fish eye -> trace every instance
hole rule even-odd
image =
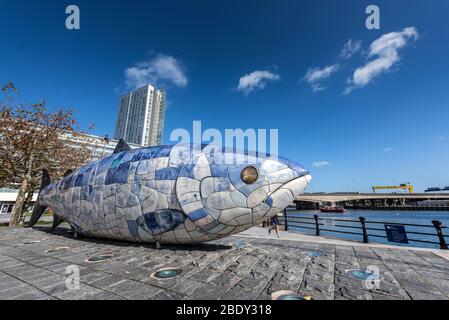
[[[246,183],[247,184],[251,184],[257,181],[258,177],[258,174],[257,169],[251,166],[249,166],[242,170],[241,177],[242,181]]]

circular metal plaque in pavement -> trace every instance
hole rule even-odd
[[[152,277],[159,279],[167,279],[175,277],[182,273],[181,269],[169,268],[165,268],[167,269],[163,269],[156,271],[158,272],[153,273]]]
[[[94,263],[102,262],[110,260],[113,256],[113,254],[99,254],[101,255],[92,256],[85,260],[85,262]]]
[[[347,272],[350,276],[359,280],[365,281],[370,280],[378,280],[379,276],[375,273],[364,270],[348,270]]]
[[[277,291],[272,293],[272,300],[313,300],[312,297],[308,296],[302,296],[291,291],[287,290],[280,290],[282,291]]]
[[[290,294],[286,295],[282,295],[277,298],[277,300],[313,300],[308,296],[302,296],[295,294]]]

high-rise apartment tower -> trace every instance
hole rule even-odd
[[[121,97],[119,105],[119,112],[117,118],[114,139],[123,139],[127,142],[144,146],[156,146],[161,144],[164,125],[165,109],[165,91],[155,89],[151,84],[135,90]]]

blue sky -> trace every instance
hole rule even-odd
[[[449,2],[445,0],[421,1],[374,1],[381,9],[381,30],[367,30],[365,8],[374,2],[349,0],[343,1],[273,1],[263,0],[199,1],[47,1],[1,1],[0,22],[2,33],[0,56],[0,83],[14,82],[27,102],[45,98],[50,107],[76,108],[76,116],[85,128],[91,122],[96,124],[93,133],[113,135],[119,95],[143,79],[167,89],[169,105],[167,110],[164,143],[169,143],[169,133],[176,128],[192,129],[192,121],[201,119],[203,128],[279,129],[279,150],[281,155],[298,161],[311,170],[314,180],[308,191],[370,191],[371,185],[411,182],[421,191],[430,186],[449,185],[449,25],[447,21]],[[65,28],[65,8],[70,4],[77,4],[81,11],[81,30],[70,31]]]

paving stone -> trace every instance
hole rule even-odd
[[[164,290],[152,297],[150,298],[153,300],[179,300],[186,299],[186,296],[182,295],[178,293],[165,290]]]
[[[105,288],[117,283],[118,283],[124,280],[124,279],[118,276],[114,275],[110,275],[106,277],[92,282],[91,285],[97,287],[101,288]]]
[[[10,300],[38,300],[49,299],[52,297],[42,292],[37,290],[33,290],[33,291],[28,292],[21,295],[15,296],[10,298]]]
[[[414,290],[412,290],[408,292],[410,296],[411,296],[413,300],[448,300],[448,297],[440,293],[436,292],[429,292]]]
[[[219,299],[223,300],[248,299],[269,300],[273,291],[290,290],[302,295],[310,295],[316,300],[358,300],[449,299],[449,261],[429,251],[409,250],[363,246],[348,246],[294,241],[233,236],[206,244],[187,246],[165,246],[159,251],[151,245],[143,245],[98,239],[82,238],[73,241],[63,226],[50,234],[45,227],[38,229],[2,229],[0,235],[0,299],[57,299],[112,300],[130,299],[134,300],[159,299]],[[381,275],[380,287],[367,288],[363,281],[350,277],[348,270],[363,269],[369,266],[377,266]],[[68,290],[65,284],[66,268],[70,265],[77,265],[80,270],[80,290]],[[151,278],[151,274],[164,267],[180,268],[183,272],[175,278],[162,280]],[[114,253],[114,258],[104,263],[87,263],[83,261],[88,257],[107,252]],[[324,252],[323,256],[311,258],[304,254],[310,251]],[[68,249],[45,254],[45,250],[68,245]],[[24,245],[24,239],[42,241],[36,244]],[[243,248],[235,243],[244,243]]]
[[[40,290],[41,290],[49,295],[54,296],[60,295],[60,294],[65,292],[69,290],[66,285],[64,281],[63,283],[52,284],[52,285],[45,287],[40,288]]]
[[[126,300],[126,298],[108,291],[100,290],[94,292],[88,293],[80,297],[79,300]]]
[[[57,284],[64,283],[66,279],[67,278],[61,275],[54,274],[53,276],[39,278],[31,280],[32,281],[28,280],[29,283],[36,287],[40,288],[57,285]]]
[[[150,286],[146,286],[146,287],[130,295],[129,294],[129,299],[132,300],[149,300],[153,299],[153,297],[161,293],[163,290],[159,288],[157,288]]]
[[[386,294],[381,294],[373,292],[371,292],[371,296],[373,297],[373,300],[410,300],[410,297],[406,296],[405,297],[399,296],[394,296]]]
[[[337,300],[371,300],[373,299],[371,293],[365,290],[359,289],[361,288],[347,287],[340,287],[335,289],[334,295],[334,299]]]
[[[0,299],[7,299],[34,291],[35,289],[31,286],[25,283],[20,283],[22,284],[17,285],[6,290],[0,292]]]
[[[241,285],[237,284],[230,289],[222,295],[221,294],[220,300],[253,300],[258,296],[258,292],[245,290]]]
[[[196,290],[204,285],[204,283],[193,279],[186,278],[182,280],[182,281],[175,284],[170,288],[171,290],[184,295],[189,295],[193,294]]]
[[[79,289],[66,290],[66,291],[56,293],[54,296],[60,299],[65,300],[76,300],[80,299],[85,295],[98,293],[102,290],[83,284],[81,284]]]

